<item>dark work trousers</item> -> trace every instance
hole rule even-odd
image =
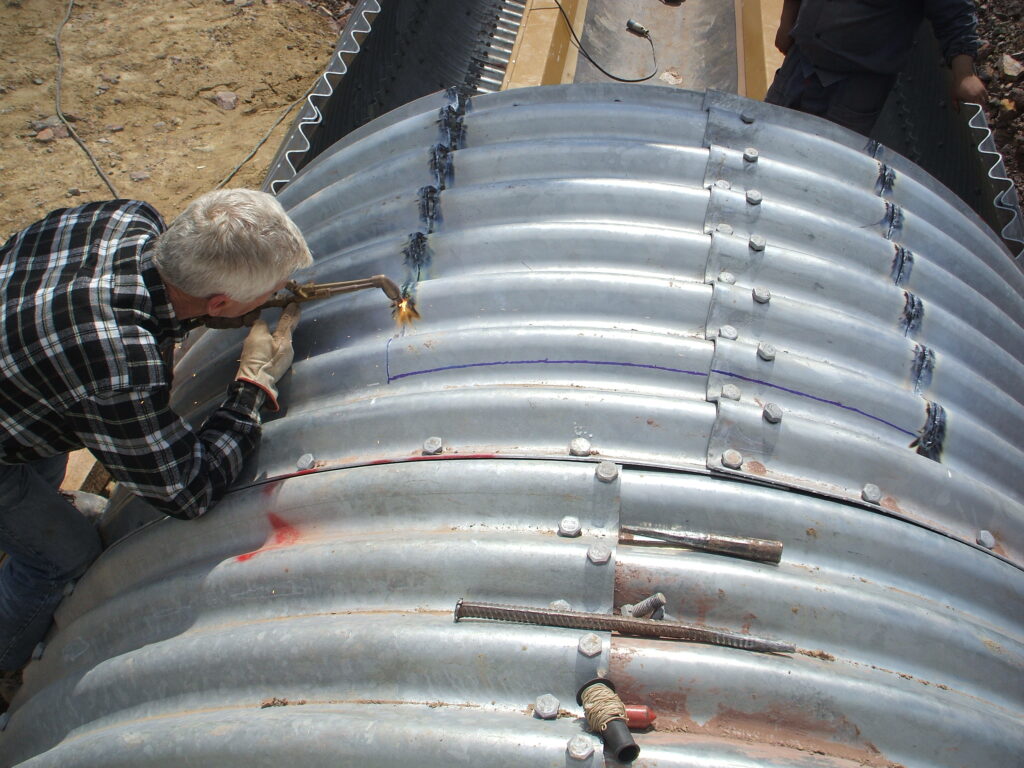
[[[866,136],[870,134],[895,81],[896,75],[868,73],[848,73],[826,87],[794,43],[787,55],[764,99],[768,103],[779,105],[822,117]]]
[[[101,551],[100,538],[93,524],[58,492],[66,470],[67,455],[62,455],[26,464],[0,464],[0,550],[7,554],[0,567],[0,670],[18,670],[28,661],[34,648],[47,632],[68,583],[82,574]]]

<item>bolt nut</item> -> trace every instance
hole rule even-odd
[[[743,158],[745,162],[752,163],[756,163],[759,158],[759,151],[755,148],[749,147],[744,150],[743,154]]]
[[[758,344],[757,353],[759,358],[765,361],[773,361],[776,356],[776,350],[773,344],[766,342],[762,342]]]
[[[567,744],[567,750],[569,757],[578,760],[587,760],[593,755],[594,749],[591,739],[582,734],[577,734],[570,739]]]
[[[733,469],[740,469],[743,462],[743,458],[741,453],[734,449],[728,449],[722,453],[721,462],[725,467]]]
[[[720,396],[721,398],[739,401],[742,395],[740,388],[734,384],[728,383],[722,386]]]
[[[731,284],[736,284],[736,277],[733,273],[726,271],[721,271],[718,276],[718,281],[722,283]]]
[[[769,288],[761,286],[757,286],[752,289],[752,296],[755,301],[760,304],[766,304],[770,302],[771,298],[771,292]]]
[[[634,604],[622,604],[619,610],[621,616],[625,616],[632,617],[634,609],[635,608]]]
[[[753,205],[758,205],[762,203],[763,198],[761,193],[757,190],[752,190],[746,191],[746,200],[748,204]]]
[[[978,532],[976,539],[976,543],[987,549],[993,549],[996,544],[995,536],[989,531],[983,529]]]
[[[581,637],[578,643],[578,650],[580,654],[589,657],[594,657],[601,653],[603,645],[601,638],[596,633],[587,633]]]
[[[297,469],[303,471],[312,469],[315,467],[316,461],[315,456],[311,453],[303,453],[296,462]]]
[[[719,337],[730,340],[736,340],[738,337],[738,331],[733,325],[724,325],[719,328],[718,333]]]
[[[33,649],[31,655],[31,659],[38,660],[42,658],[46,647],[44,642],[40,641]]]
[[[544,694],[536,697],[534,708],[534,713],[538,718],[547,720],[556,719],[560,705],[559,700],[552,694]]]
[[[602,565],[608,563],[611,557],[611,548],[606,544],[598,542],[591,545],[588,549],[587,556],[590,561],[596,565]]]
[[[618,465],[611,461],[602,461],[598,463],[596,470],[596,476],[601,482],[610,483],[616,480],[619,474],[619,469]]]
[[[751,250],[760,252],[765,250],[766,244],[766,240],[763,236],[757,235],[751,235],[748,243]]]
[[[742,112],[740,116],[741,121],[746,124],[753,124],[755,121],[755,117],[751,114],[747,112]]]
[[[772,424],[777,424],[782,420],[783,414],[782,408],[777,403],[766,403],[764,406],[762,415],[763,415],[764,420]]]
[[[735,232],[732,226],[726,223],[721,223],[716,226],[716,231],[722,234],[731,235]]]
[[[439,436],[432,436],[424,440],[422,451],[424,455],[437,455],[441,453],[443,446],[442,438]]]
[[[868,503],[879,504],[882,498],[882,493],[880,487],[872,483],[868,483],[863,486],[861,493],[861,498]]]
[[[558,527],[558,535],[565,537],[572,538],[580,536],[582,532],[579,519],[573,516],[565,516],[560,521]]]
[[[731,189],[731,183],[724,179],[719,179],[715,181],[714,186],[720,189],[728,190]]]
[[[557,599],[549,603],[549,608],[554,610],[567,611],[573,610],[571,604],[567,601],[563,599]]]
[[[580,457],[591,455],[591,442],[587,438],[577,437],[572,440],[569,445],[569,450],[571,455]]]

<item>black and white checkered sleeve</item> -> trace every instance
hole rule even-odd
[[[166,514],[183,519],[192,519],[203,514],[221,498],[241,469],[244,458],[255,447],[260,435],[259,410],[265,396],[257,387],[237,381],[229,387],[227,400],[208,418],[199,431],[192,430],[169,406],[169,394],[165,387],[144,391],[128,391],[84,398],[67,415],[84,444],[107,469],[116,480]]]

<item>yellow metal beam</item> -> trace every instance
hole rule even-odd
[[[736,0],[738,56],[741,95],[756,99],[763,98],[774,77],[774,72],[782,64],[783,56],[775,47],[774,43],[782,8],[782,0]]]
[[[502,90],[540,85],[551,85],[572,82],[578,57],[578,50],[572,42],[568,28],[554,0],[527,0],[527,4],[503,83]],[[587,0],[561,0],[562,5],[572,22],[573,27],[581,37],[586,10]]]

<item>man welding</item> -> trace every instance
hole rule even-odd
[[[185,337],[184,321],[201,316],[238,318],[262,304],[295,270],[312,264],[304,237],[272,195],[241,189],[213,192],[196,199],[166,230],[159,213],[142,201],[115,200],[55,211],[12,237],[0,250],[0,550],[8,554],[0,567],[0,695],[9,701],[32,650],[45,634],[67,583],[81,575],[102,550],[94,524],[58,492],[70,451],[86,446],[121,485],[169,515],[189,520],[203,514],[222,497],[260,437],[260,407],[278,408],[276,384],[293,363],[292,332],[300,316],[297,303],[286,306],[273,334],[262,319],[255,322],[243,346],[239,368],[221,406],[195,431],[169,407],[170,373],[162,355]]]

